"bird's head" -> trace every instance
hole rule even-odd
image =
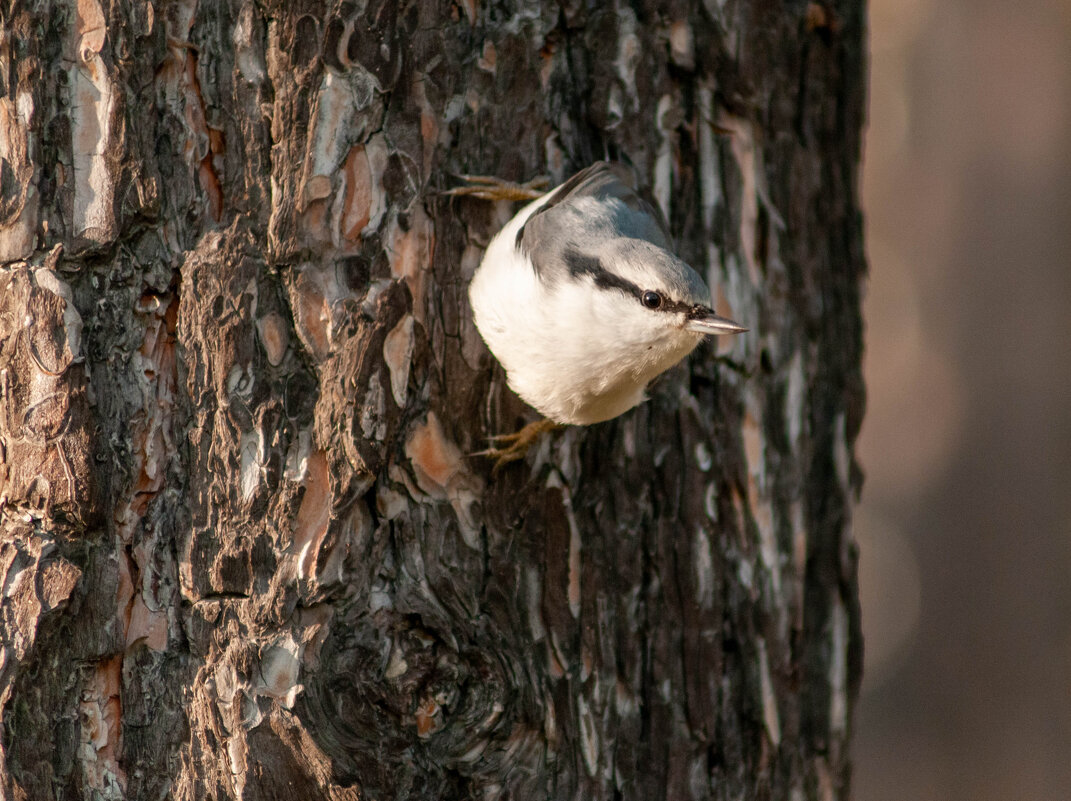
[[[705,335],[734,334],[748,329],[713,312],[708,287],[690,266],[666,250],[646,240],[622,237],[614,239],[595,249],[566,249],[564,259],[569,271],[568,280],[589,293],[593,322],[601,327],[600,335],[613,337],[621,347],[641,353],[648,351],[659,361],[671,359],[673,364],[693,348]]]

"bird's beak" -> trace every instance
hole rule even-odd
[[[748,329],[729,319],[718,315],[713,310],[703,307],[699,307],[688,314],[688,318],[685,324],[687,330],[697,333],[709,335],[717,335],[734,334],[748,331]]]

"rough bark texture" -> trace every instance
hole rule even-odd
[[[851,451],[861,418],[859,286],[864,267],[856,189],[863,96],[864,11],[861,2],[485,0],[222,0],[8,0],[0,14],[0,798],[349,799],[823,799],[847,797],[849,727],[861,656],[850,504],[859,482]],[[559,179],[602,156],[631,160],[669,216],[681,253],[716,285],[719,309],[752,326],[750,334],[703,348],[652,387],[652,401],[609,424],[564,430],[497,476],[471,452],[532,416],[511,393],[471,323],[465,288],[489,238],[513,208],[440,194],[459,172]]]

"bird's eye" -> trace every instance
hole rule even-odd
[[[662,305],[663,299],[659,293],[654,291],[649,290],[644,292],[641,297],[641,302],[647,309],[657,309]]]

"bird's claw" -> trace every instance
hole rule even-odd
[[[543,195],[549,182],[545,176],[539,176],[521,184],[504,180],[496,177],[463,174],[456,177],[466,181],[468,185],[447,190],[441,193],[448,196],[466,196],[486,200],[505,200],[512,201],[533,200]]]
[[[503,467],[511,462],[523,459],[531,446],[544,434],[561,426],[550,419],[542,419],[528,424],[518,431],[511,434],[494,435],[487,438],[492,442],[507,444],[507,447],[494,447],[473,453],[472,456],[483,456],[496,460],[491,471],[496,474]]]

